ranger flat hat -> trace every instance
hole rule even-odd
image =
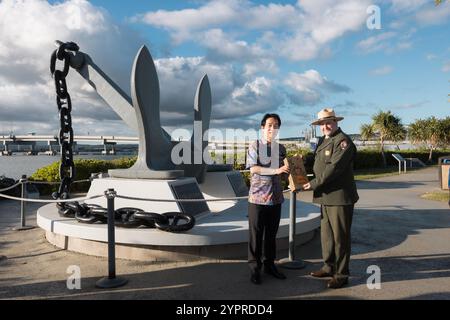
[[[333,120],[340,121],[344,119],[343,117],[336,117],[334,110],[330,108],[325,108],[318,113],[318,119],[310,124],[315,125],[320,125],[321,123],[322,122],[326,120]]]

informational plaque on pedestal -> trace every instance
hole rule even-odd
[[[296,155],[294,156],[285,158],[284,161],[285,165],[287,163],[289,164],[290,172],[288,177],[290,190],[292,191],[301,189],[303,185],[309,182],[303,160],[302,156]]]
[[[227,176],[236,196],[239,197],[248,196],[249,191],[247,185],[246,185],[241,173],[236,171],[234,172],[227,173]]]
[[[169,182],[169,185],[176,199],[205,199],[195,179],[182,179],[175,181]],[[177,202],[181,212],[189,214],[196,216],[210,211],[209,207],[205,201],[197,201],[193,202]]]

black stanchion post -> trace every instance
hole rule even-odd
[[[295,259],[295,246],[296,224],[296,191],[291,191],[290,198],[290,214],[289,237],[289,254],[288,258],[281,259],[278,264],[282,267],[292,269],[301,269],[305,267],[304,261]]]
[[[116,193],[113,189],[109,189],[104,193],[107,199],[108,221],[107,227],[108,229],[108,277],[105,277],[96,282],[96,286],[100,288],[114,288],[122,286],[126,284],[129,281],[120,277],[116,277],[115,260],[115,232],[114,213],[115,209],[114,206],[114,201]]]
[[[21,186],[21,197],[22,199],[20,205],[21,213],[21,226],[19,227],[14,228],[13,230],[19,231],[26,230],[34,228],[33,226],[26,226],[26,205],[24,200],[23,199],[28,197],[27,196],[27,190],[26,186],[28,181],[26,175],[22,175],[21,180],[20,178]]]

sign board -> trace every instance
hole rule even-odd
[[[396,160],[401,161],[407,161],[399,154],[392,154],[392,155]]]
[[[195,179],[182,179],[179,180],[168,182],[173,194],[176,199],[205,199]],[[181,212],[193,215],[194,216],[204,213],[209,212],[209,207],[205,201],[200,201],[196,202],[177,202],[179,208]]]
[[[449,190],[450,186],[450,164],[442,164],[441,167],[441,188],[444,190]]]
[[[302,188],[303,185],[309,182],[307,175],[306,170],[304,166],[303,159],[301,156],[294,156],[285,158],[284,162],[289,164],[290,172],[288,177],[289,183],[289,187],[291,191],[303,189]]]

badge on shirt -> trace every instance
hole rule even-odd
[[[330,150],[326,150],[325,152],[325,156],[330,156],[331,153]]]
[[[341,149],[344,150],[346,147],[347,149],[348,144],[346,140],[343,140],[340,144]]]

